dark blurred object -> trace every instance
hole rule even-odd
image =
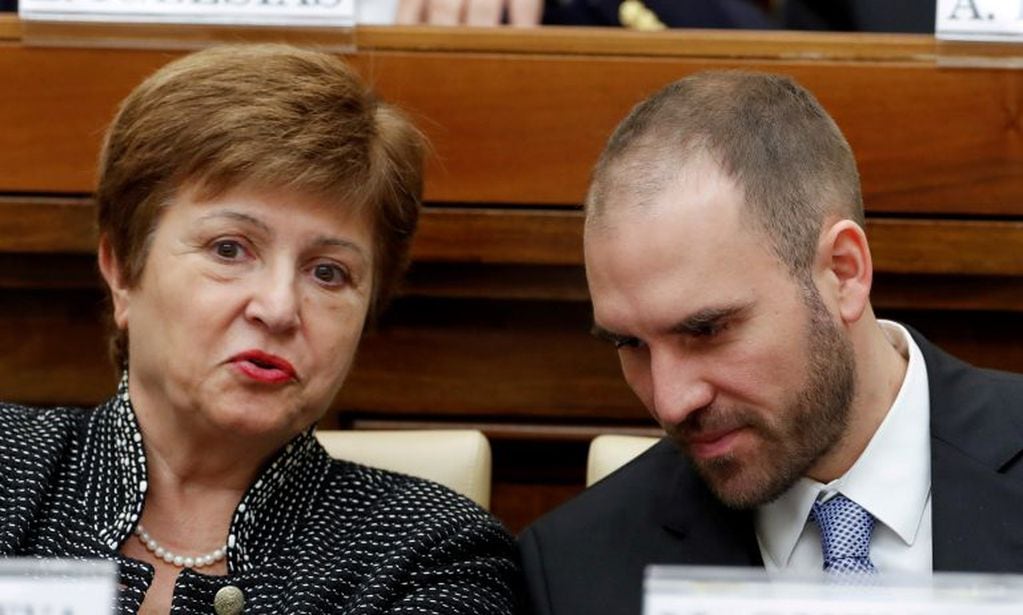
[[[17,0],[0,0],[0,12],[17,12]]]
[[[774,29],[779,26],[765,9],[765,3],[757,0],[645,0],[641,3],[654,14],[668,28],[707,28]],[[623,0],[547,0],[543,20],[544,25],[622,26],[618,13]]]
[[[786,29],[878,32],[933,33],[935,27],[936,3],[931,0],[785,0],[783,10],[783,24]]]

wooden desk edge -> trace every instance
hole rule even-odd
[[[354,32],[358,51],[398,51],[504,53],[609,56],[764,58],[884,62],[934,63],[947,56],[967,61],[972,57],[1019,59],[1023,54],[1019,46],[938,41],[929,35],[899,34],[675,29],[661,32],[638,32],[624,29],[546,26],[535,28],[497,28],[398,26],[358,26]],[[52,24],[23,22],[14,14],[0,14],[0,42],[23,43],[29,30],[52,30],[59,33],[77,32],[72,38],[79,44],[109,45],[111,41],[135,41],[139,47],[158,48],[162,46],[181,48],[183,40],[200,46],[223,40],[280,40],[313,45],[349,44],[349,32],[328,28],[302,28],[195,26],[160,24]]]

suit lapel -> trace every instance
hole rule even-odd
[[[931,410],[931,455],[933,562],[935,571],[1023,572],[1023,525],[1019,521],[1023,506],[1023,470],[1018,463],[1023,447],[1023,431],[1019,409],[1023,398],[1007,396],[1010,385],[1023,392],[1022,380],[1009,376],[995,376],[972,367],[942,352],[912,331],[927,364]]]
[[[764,566],[755,535],[752,511],[738,511],[727,508],[716,499],[688,463],[676,450],[675,479],[664,483],[669,487],[661,495],[661,505],[657,507],[661,515],[660,524],[672,544],[669,563],[699,565],[742,566]]]

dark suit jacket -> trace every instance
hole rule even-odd
[[[728,510],[713,497],[672,443],[664,440],[626,466],[528,528],[520,538],[520,550],[532,607],[537,615],[576,615],[584,613],[607,615],[639,615],[644,567],[654,563],[743,566],[763,566],[753,527],[753,513]],[[931,409],[933,559],[935,571],[1023,572],[1023,376],[974,368],[940,351],[914,332],[927,366]]]

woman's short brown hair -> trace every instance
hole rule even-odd
[[[399,110],[376,99],[351,68],[333,55],[281,45],[217,46],[176,60],[149,77],[125,99],[106,134],[101,156],[97,192],[99,229],[117,257],[123,283],[131,288],[139,281],[161,211],[186,184],[202,198],[212,198],[238,186],[287,190],[337,203],[339,207],[365,208],[373,223],[375,268],[370,317],[377,315],[403,272],[420,208],[425,140]],[[115,360],[126,360],[126,337],[119,331],[114,340]]]

